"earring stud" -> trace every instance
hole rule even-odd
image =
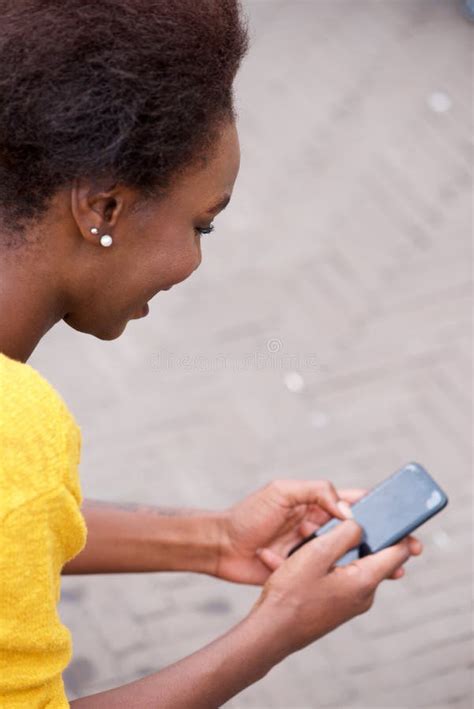
[[[109,235],[103,235],[100,239],[100,244],[104,247],[109,247],[112,245],[113,241],[112,237]]]
[[[94,227],[93,226],[90,230],[91,234],[96,235],[98,235],[99,231],[98,228]]]

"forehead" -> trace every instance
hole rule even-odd
[[[196,200],[200,203],[201,210],[206,204],[210,200],[207,208],[220,201],[225,194],[231,194],[239,170],[240,162],[240,149],[237,130],[234,123],[225,126],[220,133],[211,155],[207,160],[201,162],[183,175],[178,181],[172,191],[174,199],[191,201]]]

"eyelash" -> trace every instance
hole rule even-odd
[[[203,235],[207,235],[211,234],[214,230],[215,228],[213,224],[208,225],[210,226],[204,227],[196,227],[196,232],[198,232],[201,236]]]

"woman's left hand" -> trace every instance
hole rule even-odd
[[[279,480],[271,483],[229,509],[224,518],[221,547],[216,573],[219,578],[239,583],[258,585],[264,584],[270,574],[283,562],[291,548],[298,542],[333,517],[344,519],[351,516],[349,505],[361,498],[368,491],[363,489],[352,489],[336,490],[329,481],[307,481]],[[421,553],[422,545],[415,537],[409,537],[411,553],[415,555]],[[396,579],[404,575],[401,567],[391,577]]]
[[[216,575],[220,578],[240,583],[260,585],[264,583],[272,571],[286,556],[289,550],[298,542],[332,517],[343,519],[349,516],[347,502],[353,502],[364,494],[364,490],[342,491],[338,493],[332,484],[327,481],[306,481],[281,480],[274,481],[229,509],[225,517],[223,531],[223,541]],[[343,500],[342,511],[337,505]]]

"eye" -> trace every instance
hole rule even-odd
[[[211,224],[206,227],[196,227],[196,232],[198,232],[201,236],[203,235],[207,235],[211,234],[214,230],[214,228],[215,228],[213,224]]]

